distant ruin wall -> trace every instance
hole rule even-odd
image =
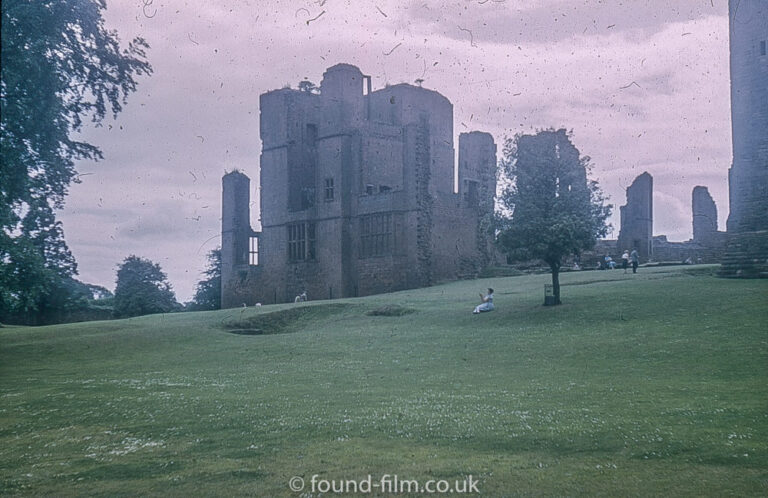
[[[707,187],[701,186],[696,186],[692,192],[692,210],[693,240],[696,242],[706,244],[713,236],[717,231],[717,210],[715,202],[709,193]]]
[[[653,178],[649,173],[645,172],[636,178],[626,191],[627,203],[620,207],[620,214],[621,222],[618,240],[619,250],[628,250],[637,249],[642,261],[646,261],[653,258]]]

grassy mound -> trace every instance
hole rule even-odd
[[[290,478],[357,479],[397,474],[401,479],[461,479],[471,474],[483,495],[722,496],[765,496],[768,482],[768,328],[768,281],[717,279],[709,275],[713,267],[661,267],[628,274],[618,271],[564,273],[563,306],[542,307],[547,274],[468,281],[366,298],[167,315],[36,328],[7,327],[0,330],[0,495],[154,495],[299,496],[288,489]],[[488,287],[496,289],[496,312],[472,316],[478,293]],[[419,310],[399,318],[366,315],[365,310]],[[258,338],[223,331],[260,330]]]
[[[310,327],[313,322],[325,319],[353,306],[349,304],[311,304],[307,305],[300,305],[275,311],[269,311],[245,317],[229,318],[222,323],[222,327],[225,331],[236,334],[247,335],[282,334],[296,332]]]

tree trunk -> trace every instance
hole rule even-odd
[[[551,264],[552,280],[554,299],[554,304],[557,305],[561,304],[560,295],[560,291],[559,274],[560,264]]]

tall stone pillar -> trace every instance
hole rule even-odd
[[[697,186],[693,188],[692,197],[693,238],[693,241],[705,245],[706,245],[717,231],[717,209],[714,201],[708,191],[708,188],[703,186]]]
[[[646,261],[652,258],[653,242],[653,178],[649,173],[645,172],[636,178],[626,190],[627,203],[620,207],[620,231],[618,239],[618,251],[637,249],[641,259]]]
[[[236,282],[237,269],[247,269],[249,262],[249,248],[250,238],[253,232],[250,225],[250,178],[237,170],[225,175],[222,179],[222,227],[221,256],[222,308],[226,308],[239,305],[238,298],[234,297],[233,287]]]
[[[729,173],[729,204],[730,210],[727,225],[729,240],[721,271],[721,276],[754,277],[768,277],[768,46],[768,3],[764,0],[729,0],[731,102],[733,146],[733,163]]]

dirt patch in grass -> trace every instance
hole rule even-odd
[[[260,329],[242,329],[236,328],[238,329],[227,329],[227,332],[239,335],[263,335],[264,331]]]
[[[416,311],[415,309],[402,306],[398,305],[386,305],[375,309],[367,311],[365,315],[374,316],[386,316],[390,317],[407,315]]]
[[[295,307],[264,313],[242,318],[233,318],[222,323],[222,329],[227,332],[240,335],[266,335],[292,333],[304,330],[314,322],[336,315],[353,306],[349,304],[322,304],[320,305],[299,305]]]

